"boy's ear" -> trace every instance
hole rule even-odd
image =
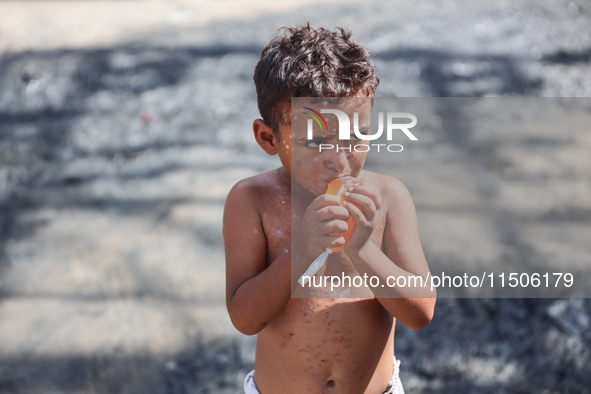
[[[253,123],[253,130],[255,138],[257,142],[262,149],[270,155],[277,155],[279,142],[277,137],[268,123],[261,119],[256,119]]]

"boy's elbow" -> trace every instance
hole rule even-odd
[[[241,333],[245,335],[250,336],[258,334],[261,330],[261,328],[258,328],[252,325],[246,324],[238,324],[234,322],[233,323],[234,327]]]
[[[433,313],[424,313],[417,317],[410,328],[413,330],[420,330],[426,327],[431,321],[433,317]]]
[[[260,330],[253,329],[252,327],[240,326],[234,324],[234,327],[241,333],[248,336],[257,335]]]
[[[435,299],[426,299],[424,303],[421,307],[416,310],[416,312],[410,320],[404,325],[413,330],[420,330],[424,328],[432,321],[434,314]]]
[[[237,316],[230,311],[230,318],[235,328],[240,332],[245,335],[251,336],[257,334],[266,326],[266,322],[260,323],[253,322],[252,319],[248,319],[248,317],[243,317]]]

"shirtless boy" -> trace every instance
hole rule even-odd
[[[318,297],[297,298],[304,289],[296,283],[315,257],[327,248],[345,247],[330,255],[319,276],[337,266],[349,267],[349,272],[378,276],[384,284],[388,276],[427,276],[429,269],[419,240],[415,208],[408,191],[398,179],[362,170],[367,153],[334,151],[318,154],[316,143],[299,137],[299,133],[291,128],[291,97],[372,97],[379,83],[369,52],[341,29],[336,32],[304,26],[285,29],[269,43],[263,51],[254,76],[262,119],[255,120],[252,127],[256,141],[270,155],[278,154],[282,164],[281,168],[237,182],[228,195],[224,213],[224,235],[226,259],[227,306],[232,322],[239,331],[247,335],[258,334],[254,371],[246,377],[245,388],[246,393],[282,394],[319,393],[399,393],[404,391],[398,379],[398,365],[394,357],[394,331],[396,319],[411,329],[421,329],[432,320],[436,294],[407,288],[382,289],[368,289],[368,297],[359,298],[325,298],[327,293],[317,292]],[[361,183],[348,192],[343,206],[336,197],[325,194],[329,180],[354,175]],[[337,234],[347,229],[346,219],[350,216],[355,220],[354,232],[347,241]],[[334,124],[321,137],[324,143],[335,142]],[[292,172],[292,154],[305,159],[306,155],[317,155],[316,159],[295,160]]]

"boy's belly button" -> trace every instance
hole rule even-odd
[[[334,389],[336,385],[336,382],[334,377],[330,376],[331,377],[328,377],[325,384],[328,389]]]

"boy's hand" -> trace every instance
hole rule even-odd
[[[380,192],[377,187],[366,181],[361,180],[360,184],[351,191],[344,194],[345,201],[343,205],[351,216],[355,222],[355,228],[351,236],[343,248],[347,253],[352,252],[356,253],[365,246],[378,224],[382,204]]]
[[[305,211],[298,234],[299,241],[298,245],[307,258],[311,261],[314,259],[328,248],[335,248],[344,244],[346,240],[341,236],[331,236],[330,233],[341,233],[346,231],[348,226],[345,221],[349,216],[349,211],[341,205],[338,197],[330,195],[324,194],[314,199]]]

